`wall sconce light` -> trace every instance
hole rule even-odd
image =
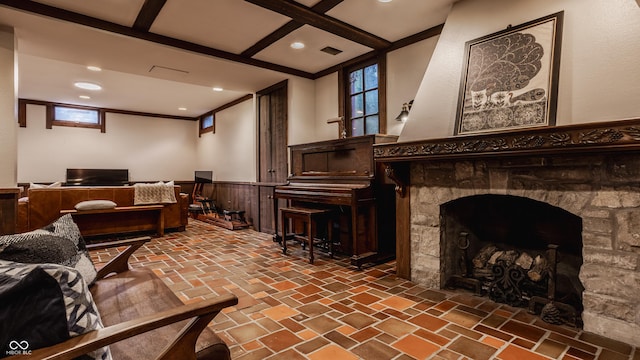
[[[408,119],[409,113],[409,112],[411,109],[413,102],[413,100],[412,100],[407,103],[404,103],[402,107],[402,110],[395,120],[404,122]]]

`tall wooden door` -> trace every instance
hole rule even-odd
[[[287,178],[287,120],[287,81],[283,81],[257,93],[259,125],[259,133],[258,180],[261,184],[258,197],[259,201],[260,223],[258,230],[269,233],[275,233],[273,186],[278,183],[284,183]]]

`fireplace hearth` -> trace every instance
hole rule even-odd
[[[640,119],[630,120],[552,127],[381,145],[374,148],[375,160],[387,166],[387,174],[396,183],[398,215],[397,260],[399,274],[427,287],[442,288],[453,278],[470,279],[470,289],[490,294],[493,285],[501,287],[505,280],[497,280],[493,265],[477,270],[473,266],[473,259],[490,243],[499,251],[527,252],[532,259],[544,253],[547,262],[556,264],[555,280],[540,283],[539,292],[526,289],[524,299],[535,312],[545,315],[570,312],[564,305],[575,308],[586,331],[640,346],[640,214]],[[498,287],[493,296],[507,298],[506,302],[518,302],[502,289]],[[534,216],[527,215],[531,205],[541,205],[541,212]],[[506,261],[498,273],[508,273],[510,266]],[[548,252],[557,245],[556,262]],[[473,278],[484,271],[489,276]],[[516,270],[515,279],[522,277]]]

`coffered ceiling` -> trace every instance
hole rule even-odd
[[[388,51],[406,44],[438,34],[454,0],[395,0],[388,2],[373,0],[98,0],[87,1],[67,0],[0,0],[0,25],[13,27],[18,40],[19,68],[19,96],[23,98],[190,117],[196,116],[250,93],[258,91],[293,75],[313,79],[335,71],[337,66],[375,51]],[[103,86],[103,90],[91,93],[74,88],[72,84],[81,80],[95,82]],[[102,72],[87,71],[87,64],[102,67]],[[304,49],[294,49],[290,46],[294,42],[305,43]],[[328,47],[340,53],[331,54],[321,50]],[[222,87],[224,91],[215,93],[211,87]],[[82,94],[91,96],[89,100],[79,99]]]

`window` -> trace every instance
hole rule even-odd
[[[104,119],[103,112],[96,108],[67,105],[57,105],[53,104],[48,106],[48,110],[50,111],[50,116],[46,117],[50,120],[50,126],[63,126],[81,127],[102,129],[104,124]]]
[[[200,117],[200,128],[199,133],[200,135],[207,132],[214,132],[214,112],[210,112],[205,114]]]
[[[349,68],[345,71],[345,92],[346,96],[345,103],[346,125],[348,133],[352,136],[358,136],[372,134],[383,133],[386,129],[380,120],[384,118],[383,114],[384,106],[384,84],[383,71],[384,62],[376,58]]]

